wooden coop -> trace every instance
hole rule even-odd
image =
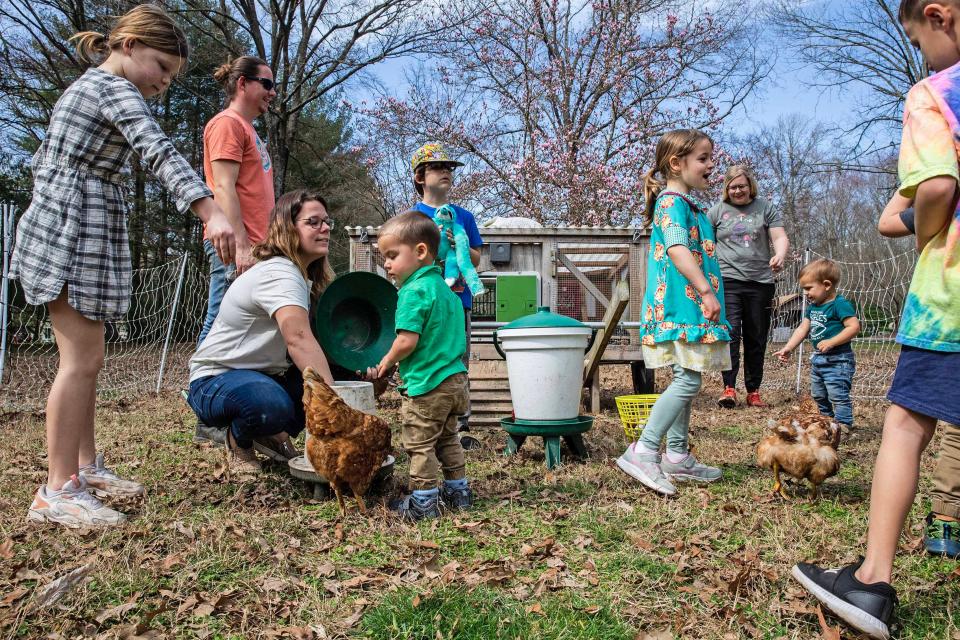
[[[604,321],[612,303],[624,310],[620,322],[639,322],[646,277],[649,231],[631,227],[562,227],[536,228],[480,228],[484,243],[478,271],[487,290],[473,300],[471,358],[478,362],[501,360],[492,343],[492,332],[495,325],[536,311],[536,306],[549,306],[552,311],[595,325]],[[599,364],[630,364],[636,393],[652,392],[652,373],[643,367],[642,354],[636,329],[618,326],[611,332],[589,380],[591,410],[599,412]],[[511,414],[504,372],[489,374],[489,367],[471,367],[472,425],[496,424],[500,417]],[[377,227],[347,227],[350,243],[350,269],[374,272],[384,276],[383,259],[376,246]],[[619,290],[627,300],[625,309],[617,291],[620,281],[627,284]]]

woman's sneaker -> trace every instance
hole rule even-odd
[[[140,483],[122,478],[110,469],[104,466],[104,457],[102,453],[97,453],[93,464],[82,466],[78,474],[86,483],[90,492],[100,497],[133,497],[143,495],[144,487]]]
[[[301,456],[301,454],[293,444],[288,434],[282,432],[275,435],[253,439],[253,449],[277,462],[286,463],[291,459]]]
[[[731,409],[736,407],[737,403],[737,394],[734,387],[725,387],[718,401],[718,405],[723,408],[727,408]]]
[[[855,572],[863,562],[862,557],[858,562],[839,569],[831,569],[825,570],[808,563],[799,563],[792,568],[792,575],[807,591],[849,625],[874,639],[887,640],[890,636],[890,625],[897,602],[896,592],[891,585],[882,582],[870,584],[865,584],[856,578]]]
[[[930,554],[940,556],[945,556],[955,559],[960,557],[960,522],[938,519],[935,514],[929,513],[926,519],[924,542],[926,551]]]
[[[670,462],[669,458],[665,457],[660,466],[662,470],[671,480],[678,481],[689,481],[709,483],[719,480],[722,476],[722,471],[718,468],[709,466],[698,462],[695,458],[692,453],[688,453],[686,457],[681,461],[677,463]]]
[[[659,453],[647,452],[637,448],[637,443],[632,443],[622,455],[617,459],[616,463],[624,472],[633,477],[649,488],[664,495],[671,496],[675,495],[677,489],[664,474],[661,468],[661,457]]]
[[[57,491],[51,491],[44,484],[39,488],[29,509],[27,519],[37,522],[54,522],[71,528],[92,527],[106,527],[119,525],[126,521],[125,515],[104,505],[87,491],[87,483],[83,478],[74,475]]]

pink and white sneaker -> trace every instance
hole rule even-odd
[[[71,528],[92,527],[107,527],[120,525],[127,520],[125,515],[104,505],[95,497],[88,492],[86,480],[74,475],[57,491],[49,490],[44,484],[38,489],[27,515],[28,520],[39,522],[54,522]]]
[[[110,469],[104,466],[104,457],[102,453],[97,453],[94,463],[80,468],[79,476],[85,480],[91,493],[101,497],[132,497],[141,495],[145,492],[143,485],[131,480],[123,479]]]

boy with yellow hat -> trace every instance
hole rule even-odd
[[[454,210],[455,216],[454,221],[463,228],[469,241],[471,261],[476,268],[479,264],[481,254],[480,249],[483,243],[474,215],[468,210],[449,202],[453,171],[464,164],[451,158],[441,143],[432,142],[424,145],[413,154],[411,165],[414,186],[421,200],[412,208],[427,215],[432,219],[436,216],[437,210],[447,205]],[[463,304],[467,347],[463,359],[465,366],[469,366],[471,314],[473,295],[461,276],[454,283],[451,288],[458,296]],[[459,432],[469,431],[470,405],[466,413],[459,421]],[[460,437],[465,450],[475,448],[479,443],[471,437]],[[451,247],[455,247],[455,237],[448,230],[447,237]]]

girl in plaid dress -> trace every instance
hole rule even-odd
[[[154,119],[144,99],[164,92],[187,58],[188,47],[183,33],[160,8],[143,4],[119,18],[109,37],[87,31],[74,36],[81,58],[106,57],[99,67],[88,69],[57,101],[44,141],[33,158],[34,188],[32,202],[18,224],[11,274],[20,280],[29,304],[47,304],[60,357],[59,368],[47,399],[48,482],[39,488],[27,515],[30,520],[56,522],[70,527],[115,525],[125,521],[125,515],[102,504],[95,496],[130,496],[143,494],[142,485],[120,477],[104,465],[102,453],[97,453],[94,437],[96,380],[104,360],[104,321],[123,316],[128,309],[132,274],[126,226],[127,208],[121,173],[134,150],[171,193],[182,211],[190,209],[207,225],[207,232],[225,263],[233,260],[234,233],[208,188],[171,144]]]

